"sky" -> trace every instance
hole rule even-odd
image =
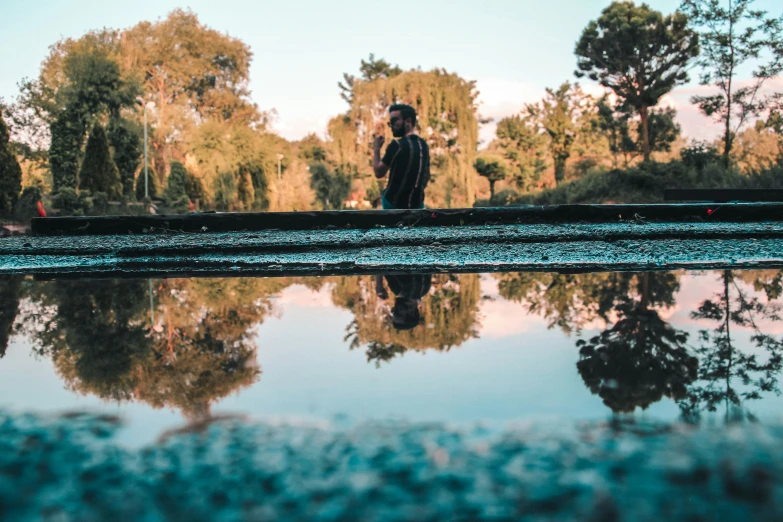
[[[137,0],[133,2],[101,2],[85,0],[0,0],[0,97],[10,102],[18,92],[17,84],[24,78],[35,77],[50,45],[64,37],[77,37],[94,28],[128,28],[143,20],[156,20],[177,7],[190,8],[204,24],[247,42],[254,55],[249,77],[253,100],[263,109],[277,111],[273,129],[287,139],[297,139],[312,131],[323,135],[328,118],[348,109],[336,86],[345,72],[357,74],[360,60],[372,53],[406,69],[420,67],[424,69],[442,68],[478,83],[481,116],[497,119],[516,113],[526,104],[540,100],[545,88],[576,80],[573,74],[576,64],[572,49],[586,23],[598,17],[610,0],[486,0],[482,2],[457,0],[398,1],[393,3],[347,0],[336,2],[289,0],[285,2],[265,0]],[[694,82],[675,91],[665,102],[678,108],[686,137],[708,140],[720,131],[689,104],[689,97],[700,88]],[[667,14],[675,11],[679,0],[650,0],[649,5]],[[772,0],[757,0],[755,6],[780,14],[781,8]],[[487,142],[494,134],[493,123],[481,130],[481,138]],[[783,89],[783,81],[776,82],[777,90]]]

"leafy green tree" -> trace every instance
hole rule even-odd
[[[665,17],[645,4],[638,6],[629,1],[615,1],[604,9],[600,17],[587,25],[576,45],[575,51],[578,61],[577,77],[586,75],[612,91],[640,115],[642,130],[642,149],[645,162],[649,160],[651,151],[649,132],[649,108],[657,105],[661,97],[671,91],[676,85],[686,82],[688,78],[686,66],[699,52],[698,35],[688,27],[688,20],[684,14],[676,13]]]
[[[630,127],[629,122],[631,118],[631,114],[623,110],[621,104],[615,107],[609,101],[606,95],[598,103],[598,127],[600,131],[608,140],[610,150],[613,156],[613,165],[616,169],[618,165],[618,155],[622,154],[625,160],[624,162],[626,169],[628,166],[629,158],[637,149],[637,144],[630,134]]]
[[[549,136],[549,149],[554,163],[556,184],[561,184],[565,177],[566,162],[571,155],[571,150],[579,130],[577,120],[580,110],[580,91],[575,87],[574,90],[569,82],[565,82],[556,91],[547,87],[545,98],[538,104],[527,105],[527,110],[534,120],[538,122]]]
[[[147,192],[150,198],[159,198],[162,194],[159,179],[153,167],[148,165],[148,170],[146,178]],[[143,165],[135,179],[135,196],[138,201],[142,201],[145,197],[145,171]]]
[[[757,115],[765,108],[765,98],[759,95],[762,85],[783,71],[783,16],[772,18],[764,11],[752,9],[753,0],[684,0],[679,9],[689,17],[691,25],[698,30],[703,51],[697,63],[703,70],[700,80],[703,85],[714,85],[720,90],[719,94],[703,96],[694,96],[691,100],[705,115],[713,117],[723,125],[723,157],[725,165],[729,165],[731,152],[735,135],[751,116]],[[753,79],[748,85],[739,86],[736,77],[741,66],[749,62],[756,62]]]
[[[640,140],[643,130],[640,121],[634,125],[632,110],[622,104],[612,107],[605,97],[598,102],[598,129],[608,140],[610,150],[614,156],[614,165],[617,166],[617,154],[623,154],[625,167],[629,167],[629,160],[634,157],[643,154],[643,145]],[[673,143],[680,137],[681,129],[676,120],[676,112],[674,108],[650,109],[648,123],[650,148],[651,152],[669,152]]]
[[[519,189],[523,191],[528,191],[537,186],[541,177],[547,166],[545,159],[545,139],[536,129],[535,123],[527,116],[515,115],[501,119],[498,123],[496,131],[496,140],[490,145],[489,150],[497,150],[502,154],[509,164],[511,177]]]
[[[21,180],[22,172],[16,157],[11,148],[10,143],[10,138],[8,130],[1,114],[0,117],[0,214],[8,214],[12,212],[21,192]]]
[[[312,163],[310,166],[311,179],[310,184],[315,193],[316,201],[325,209],[339,209],[343,208],[343,203],[350,194],[351,188],[351,177],[338,167],[335,171],[331,171],[326,163]]]
[[[258,211],[267,211],[270,203],[268,195],[268,183],[265,171],[263,165],[258,162],[251,162],[240,167],[240,176],[248,176],[252,184],[247,192],[248,196],[252,193],[252,209]]]
[[[165,192],[165,199],[170,203],[176,202],[185,197],[187,197],[187,188],[188,172],[184,165],[181,162],[175,161],[170,163],[170,171]]]
[[[203,201],[205,197],[205,193],[203,184],[200,178],[197,177],[188,170],[186,180],[186,192],[188,197],[192,202]]]
[[[88,190],[92,192],[105,192],[110,199],[119,199],[122,194],[122,186],[118,170],[112,159],[105,131],[100,124],[96,123],[93,127],[87,142],[84,158],[79,176],[79,186],[81,190]]]
[[[143,146],[141,138],[142,128],[139,123],[118,117],[113,117],[109,122],[107,133],[108,140],[113,152],[112,156],[120,175],[124,196],[131,198],[134,194],[134,177],[142,159]]]
[[[84,139],[85,128],[81,116],[70,110],[63,110],[50,125],[51,141],[49,153],[54,192],[58,192],[64,188],[75,189],[77,185],[79,162],[81,155],[81,149]]]
[[[238,200],[237,180],[235,174],[231,172],[223,172],[218,175],[213,184],[213,204],[220,210],[233,210]]]
[[[253,207],[255,200],[255,192],[252,177],[250,173],[247,169],[240,169],[237,187],[237,197],[243,208],[248,210]]]
[[[491,155],[484,154],[476,159],[474,166],[479,175],[486,178],[490,184],[490,200],[494,199],[495,191],[495,183],[506,178],[507,170],[504,159],[500,157]]]

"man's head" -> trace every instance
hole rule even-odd
[[[393,136],[397,138],[405,136],[412,132],[415,129],[417,121],[417,117],[415,109],[409,105],[403,104],[394,104],[389,108],[390,116],[389,126],[392,130]]]

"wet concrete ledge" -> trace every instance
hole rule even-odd
[[[213,231],[254,216],[263,220],[280,219],[281,214],[186,215],[180,230],[150,226],[177,217],[107,218],[43,219],[34,221],[35,236],[0,238],[0,274],[38,274],[44,276],[140,277],[159,276],[262,276],[437,272],[661,270],[783,267],[783,205],[766,204],[724,205],[571,206],[518,209],[464,209],[460,211],[418,211],[364,212],[365,226],[338,227],[335,222],[351,218],[356,225],[358,212],[310,213],[310,218],[299,223],[304,228],[265,228],[256,220],[256,230]],[[473,223],[436,226],[405,223],[422,212],[445,215],[451,220],[463,220],[469,211],[475,213]],[[126,223],[140,219],[141,233],[108,233],[120,222]],[[558,209],[575,219],[563,221]],[[64,235],[79,224],[81,231]],[[42,233],[42,222],[51,229]],[[89,234],[90,229],[107,233]],[[200,224],[198,231],[187,230]]]

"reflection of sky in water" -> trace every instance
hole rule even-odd
[[[274,301],[277,312],[266,317],[253,336],[262,373],[258,382],[227,397],[212,407],[213,414],[237,413],[265,419],[329,420],[342,415],[350,421],[393,418],[460,423],[486,422],[493,426],[516,420],[579,419],[607,419],[611,413],[599,397],[590,393],[577,372],[577,335],[567,336],[557,329],[547,329],[546,320],[526,314],[520,304],[502,300],[490,275],[482,277],[481,294],[492,298],[480,301],[480,336],[446,352],[430,351],[410,351],[376,368],[362,349],[350,350],[344,336],[353,316],[350,311],[332,306],[329,286],[315,293],[300,284],[286,288]],[[67,391],[49,359],[33,357],[25,337],[15,336],[0,364],[0,407],[18,411],[45,411],[86,410],[120,415],[129,422],[121,437],[128,443],[146,443],[166,429],[184,423],[180,413],[166,409],[156,410],[143,403],[113,403]],[[711,297],[718,287],[715,273],[681,276],[676,307],[661,314],[676,328],[690,332],[690,344],[695,343],[699,324],[688,316],[705,298]],[[783,399],[767,393],[764,399],[750,403],[750,410],[762,419],[779,419]],[[635,415],[673,421],[680,413],[675,403],[666,398]],[[743,346],[748,346],[750,332],[734,329],[734,338]],[[582,333],[583,339],[595,335],[603,326],[599,320]],[[766,324],[766,333],[780,333],[781,323]]]

